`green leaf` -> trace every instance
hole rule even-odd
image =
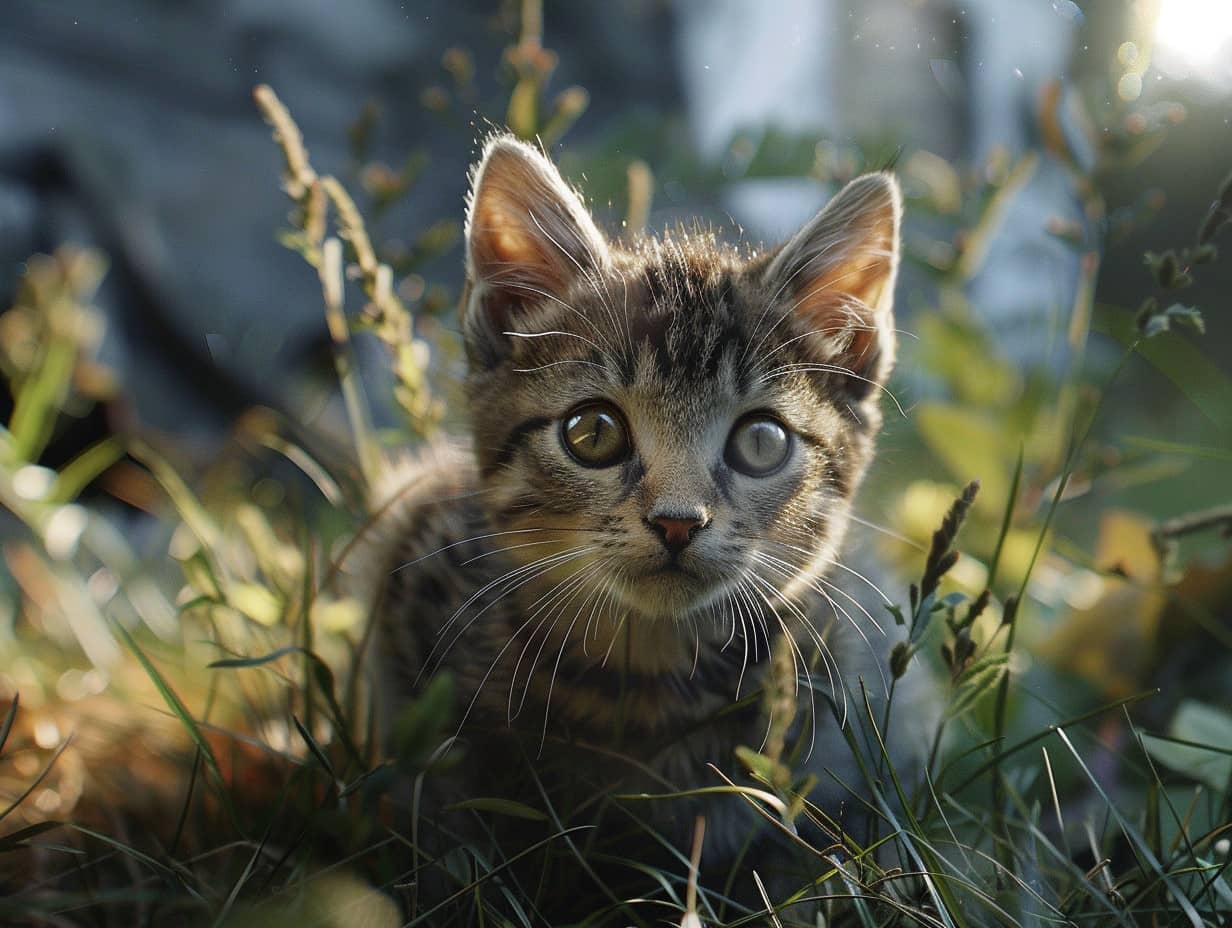
[[[453,680],[448,672],[437,672],[420,695],[397,713],[393,719],[391,745],[400,765],[421,766],[442,742],[444,729],[449,723],[453,707]]]
[[[190,882],[194,878],[185,866],[173,860],[166,864],[147,854],[113,837],[78,824],[69,823],[69,827],[78,832],[115,850],[148,868],[163,879],[169,886],[183,889],[195,902],[204,903],[204,898]]]
[[[1121,437],[1127,446],[1165,453],[1203,459],[1217,460],[1232,463],[1232,450],[1216,447],[1177,442],[1145,436],[1127,435]]]
[[[129,449],[130,454],[147,467],[168,496],[184,523],[200,543],[204,552],[213,552],[221,547],[222,531],[212,516],[172,465],[150,447],[141,442],[132,442]]]
[[[9,425],[18,459],[29,462],[37,462],[53,436],[63,408],[70,394],[73,372],[77,357],[77,347],[68,337],[53,337],[38,367],[16,392],[12,414]]]
[[[68,739],[64,740],[55,751],[42,770],[6,807],[0,810],[0,822],[4,819],[21,805],[36,789],[51,771],[55,764],[70,742],[72,735]]]
[[[1010,489],[1011,460],[1008,452],[1012,446],[1014,453],[1018,449],[1007,442],[1003,423],[991,416],[954,404],[927,402],[919,404],[914,413],[916,428],[922,439],[955,479],[964,483],[974,474],[979,474],[982,483],[981,498],[999,501],[1005,499]]]
[[[227,658],[212,662],[207,666],[212,669],[259,667],[290,654],[301,654],[308,659],[314,681],[325,700],[329,715],[336,733],[351,756],[361,768],[365,766],[357,746],[354,741],[344,713],[337,699],[334,675],[327,663],[316,653],[305,647],[292,645],[280,648],[261,656],[249,658]]]
[[[960,686],[969,683],[979,677],[990,668],[1002,669],[1008,663],[1008,654],[1000,652],[987,655],[971,663],[955,681],[956,685]]]
[[[448,806],[448,810],[470,810],[486,812],[532,821],[548,821],[548,816],[542,812],[524,804],[511,800],[494,797],[480,797],[459,802]]]
[[[740,132],[733,138],[728,148],[731,163],[741,165],[744,169],[738,173],[744,178],[800,177],[806,175],[815,167],[820,139],[812,133],[799,133],[771,127],[758,132]]]
[[[905,625],[906,621],[902,607],[896,604],[885,603],[884,606],[893,616],[897,625],[901,626]]]
[[[981,268],[993,242],[1007,217],[1011,203],[1027,186],[1035,175],[1039,162],[1039,153],[1031,152],[1024,156],[1014,165],[1004,183],[990,199],[975,225],[968,232],[965,243],[957,268],[957,275],[963,281],[970,281]]]
[[[274,661],[288,654],[298,653],[302,650],[297,646],[286,646],[261,656],[249,658],[230,658],[213,661],[206,666],[210,669],[252,667],[260,666]]]
[[[958,299],[944,312],[925,313],[916,325],[919,341],[912,357],[943,380],[956,400],[968,408],[986,408],[1006,406],[1022,391],[1021,377],[1014,364],[1001,353],[986,328],[975,321],[974,312]]]
[[[330,761],[324,751],[297,717],[292,714],[292,722],[311,753],[325,771],[333,780],[337,781],[338,777]]]
[[[1206,704],[1191,700],[1183,702],[1169,726],[1167,737],[1143,734],[1142,739],[1148,751],[1155,760],[1172,770],[1204,783],[1221,794],[1232,777],[1232,714]]]
[[[1173,333],[1166,333],[1157,337],[1142,341],[1137,350],[1139,354],[1177,386],[1180,390],[1207,418],[1226,434],[1232,435],[1232,379],[1192,344]],[[1100,304],[1093,328],[1128,346],[1140,339],[1131,310]]]

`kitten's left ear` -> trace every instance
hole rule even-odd
[[[805,339],[825,363],[843,367],[855,375],[847,379],[851,394],[861,399],[889,376],[894,356],[893,294],[900,252],[901,197],[896,180],[888,173],[862,175],[845,186],[826,207],[782,247],[766,269],[764,281],[778,297],[788,300],[802,327],[810,333]]]
[[[579,195],[563,179],[557,169],[542,152],[508,135],[498,135],[489,140],[473,175],[467,210],[466,241],[468,296],[463,309],[463,329],[470,346],[489,359],[500,355],[504,346],[503,332],[515,326],[527,308],[542,303],[563,305],[575,280],[610,265],[610,250]]]

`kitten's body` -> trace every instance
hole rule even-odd
[[[388,573],[379,607],[381,617],[419,617],[380,634],[380,714],[393,719],[432,673],[444,668],[453,674],[457,699],[454,723],[465,751],[464,775],[446,778],[438,803],[511,792],[516,769],[525,761],[549,770],[567,766],[579,789],[602,792],[662,794],[723,785],[712,764],[725,775],[747,783],[734,761],[735,747],[762,748],[770,720],[760,697],[772,659],[760,622],[746,637],[740,623],[756,613],[743,602],[734,616],[709,616],[695,623],[641,622],[632,613],[620,624],[579,595],[555,613],[560,620],[549,635],[524,628],[528,602],[496,581],[517,568],[500,551],[524,536],[503,534],[490,522],[469,447],[451,446],[435,450],[400,469],[395,502],[400,518],[388,518],[383,569]],[[804,598],[808,618],[829,650],[816,664],[817,689],[811,698],[801,691],[790,743],[794,773],[819,775],[809,799],[835,815],[854,798],[839,783],[858,783],[858,770],[834,718],[834,706],[856,718],[860,679],[875,710],[884,704],[889,642],[869,624],[867,632],[852,625],[882,606],[864,579],[827,588],[837,608],[821,596]],[[657,830],[686,850],[696,814],[707,816],[707,862],[727,862],[756,821],[749,808],[733,795],[719,795],[704,805],[673,800],[643,803]],[[843,563],[866,577],[873,569],[852,552]],[[809,727],[813,711],[820,715],[816,731]]]
[[[897,260],[899,194],[884,174],[859,179],[777,253],[753,257],[693,238],[616,247],[605,240],[547,159],[520,143],[497,139],[476,174],[468,224],[468,290],[463,303],[473,444],[434,451],[388,481],[374,563],[380,703],[387,723],[442,668],[455,676],[458,732],[468,760],[441,788],[444,801],[502,792],[535,802],[568,793],[580,813],[561,825],[594,822],[616,793],[667,793],[724,785],[718,773],[748,783],[733,755],[739,745],[759,750],[773,728],[795,773],[818,772],[820,785],[811,798],[835,814],[855,768],[836,717],[864,715],[861,678],[875,707],[884,700],[887,638],[873,616],[886,614],[864,580],[839,558],[853,497],[867,467],[880,420],[878,394],[893,357],[892,292]],[[628,809],[686,852],[695,813],[707,814],[706,854],[712,862],[732,859],[756,818],[738,797],[720,794],[692,804],[673,799],[631,804]],[[781,693],[772,713],[761,697],[775,654],[808,683]]]

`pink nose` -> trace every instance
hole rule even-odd
[[[653,529],[660,537],[665,546],[673,553],[679,553],[692,539],[698,530],[704,527],[708,522],[700,516],[689,516],[685,517],[673,516],[660,516],[647,519]]]

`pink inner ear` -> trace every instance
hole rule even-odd
[[[562,180],[556,169],[544,156],[525,145],[504,138],[491,145],[477,173],[468,223],[468,245],[472,271],[479,282],[487,284],[495,302],[502,298],[514,305],[545,296],[563,298],[577,275],[606,262],[606,245],[576,193]]]
[[[525,222],[519,222],[506,210],[496,206],[480,205],[473,220],[472,239],[472,255],[478,275],[499,287],[503,283],[523,282],[528,285],[550,290],[567,284],[556,270],[559,261],[544,253],[543,241],[526,231]]]
[[[794,309],[803,323],[812,330],[842,364],[863,375],[879,356],[880,327],[884,324],[886,286],[892,278],[892,257],[874,252],[854,256],[849,260],[827,266],[822,273],[807,278],[796,290]]]

